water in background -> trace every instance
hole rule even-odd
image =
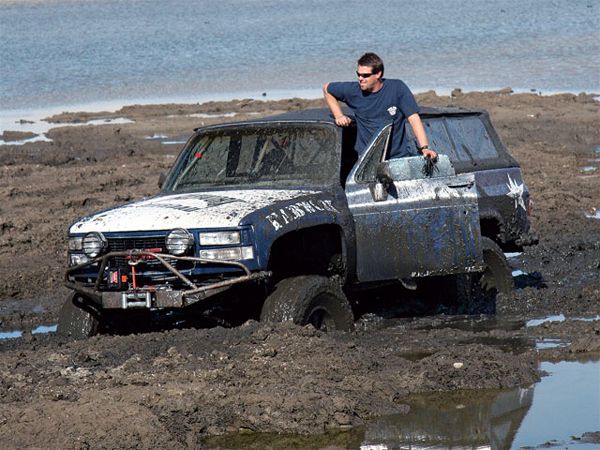
[[[218,1],[203,0],[0,0],[0,111],[30,110],[104,102],[119,104],[158,101],[195,101],[247,97],[270,98],[292,96],[317,97],[324,81],[354,79],[355,61],[364,51],[375,51],[385,59],[387,76],[401,78],[416,92],[431,89],[444,93],[458,86],[465,90],[492,89],[510,86],[516,90],[550,92],[600,92],[600,2],[596,0],[508,0],[492,2],[473,0],[365,1],[343,0],[222,0]]]

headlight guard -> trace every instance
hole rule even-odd
[[[168,252],[176,256],[180,256],[185,254],[189,249],[193,247],[194,243],[194,238],[192,234],[185,229],[174,229],[166,236],[165,243]]]
[[[108,243],[106,239],[102,233],[98,232],[90,232],[83,237],[82,242],[82,248],[83,252],[86,256],[90,258],[94,258],[102,254],[108,247]]]

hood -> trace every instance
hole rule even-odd
[[[304,190],[263,190],[253,189],[234,191],[230,190],[199,193],[187,193],[159,196],[143,200],[100,212],[83,218],[74,223],[69,229],[69,233],[85,233],[93,231],[106,232],[156,231],[177,228],[213,228],[236,227],[246,215],[256,210],[277,202],[289,200],[317,192]]]

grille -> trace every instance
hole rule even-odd
[[[165,236],[158,236],[156,237],[144,237],[122,238],[108,238],[108,243],[109,251],[120,251],[137,250],[160,249],[161,254],[166,252],[165,241]],[[114,257],[110,263],[110,267],[124,268],[128,267],[127,257]],[[144,262],[144,266],[149,267],[163,267],[159,261],[155,260],[149,260]],[[168,261],[173,264],[174,260]]]
[[[139,250],[143,250],[160,248],[161,252],[165,251],[165,236],[160,236],[156,237],[149,237],[127,238],[108,238],[109,251],[125,251],[134,249]]]

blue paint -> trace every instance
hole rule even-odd
[[[198,233],[205,232],[211,232],[239,230],[241,235],[241,246],[251,246],[255,245],[252,239],[252,231],[249,226],[241,227],[194,229],[188,229],[194,235],[194,256],[198,257],[200,249],[223,248],[226,246],[200,246]],[[190,276],[197,276],[220,273],[224,273],[241,272],[239,268],[207,263],[208,264],[199,264],[191,270],[183,271],[184,274]],[[127,232],[118,232],[102,233],[107,239],[148,238],[166,238],[167,233],[172,230],[154,232],[143,231]],[[76,272],[69,274],[81,278],[91,278],[95,280],[99,266],[87,266]],[[247,266],[249,270],[258,270],[258,261],[255,259],[241,261]],[[165,268],[162,270],[143,270],[148,276],[159,276],[169,270]],[[83,236],[87,233],[72,234],[69,236]],[[166,248],[162,253],[167,253]]]
[[[253,224],[256,254],[258,265],[263,270],[267,268],[268,262],[273,244],[276,240],[290,232],[323,225],[336,225],[343,227],[349,216],[347,205],[340,187],[336,188],[331,188],[332,194],[325,192],[303,196],[288,200],[275,202],[268,206],[256,210],[241,220],[239,224]],[[305,214],[292,220],[288,217],[288,221],[282,220],[277,221],[278,225],[274,225],[268,218],[271,214],[279,214],[278,219],[281,215],[281,211],[290,211],[290,207],[303,202],[320,205],[324,202],[330,204],[332,208],[322,208],[309,213],[304,210]]]

